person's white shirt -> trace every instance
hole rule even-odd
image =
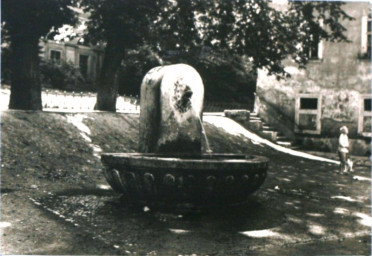
[[[341,152],[347,153],[349,152],[348,147],[349,149],[349,142],[347,134],[342,133],[341,135],[340,133],[339,142],[339,146],[338,150]]]

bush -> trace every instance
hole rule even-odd
[[[193,65],[199,72],[203,80],[205,88],[205,100],[207,101],[244,103],[253,106],[254,93],[256,90],[256,76],[254,72],[244,67],[244,62],[234,63],[225,60],[224,62],[212,63],[199,62]]]
[[[119,85],[119,94],[132,95],[139,95],[141,83],[144,76],[151,68],[161,65],[161,60],[158,55],[153,52],[149,47],[145,46],[135,50],[128,51],[121,66],[117,77]]]
[[[145,74],[152,68],[163,64],[165,65],[169,64],[184,63],[189,64],[195,68],[201,75],[205,88],[205,101],[243,103],[253,106],[254,93],[256,90],[256,74],[247,58],[239,56],[239,57],[216,55],[210,53],[207,58],[202,58],[197,53],[192,56],[179,54],[173,55],[167,55],[162,59],[148,47],[144,46],[136,50],[129,51],[125,57],[122,65],[118,73],[117,81],[119,85],[119,94],[132,95],[139,95],[141,82]]]
[[[93,84],[85,79],[78,68],[71,64],[61,60],[60,63],[58,63],[52,60],[46,60],[42,58],[40,61],[39,69],[40,71],[40,80],[42,87],[49,88],[64,90],[69,91],[94,91]],[[1,84],[11,84],[11,61],[12,56],[11,47],[9,47],[9,42],[6,38],[2,38],[1,51]],[[41,51],[42,49],[38,49]]]
[[[185,63],[191,65],[198,71],[202,78],[205,89],[205,101],[238,103],[249,104],[253,109],[254,95],[256,88],[256,73],[253,68],[252,64],[246,56],[233,56],[223,52],[206,51],[202,54],[196,52],[193,54],[180,54],[167,59],[172,63]]]
[[[79,69],[71,64],[64,61],[60,61],[60,64],[52,60],[41,60],[40,67],[40,74],[42,86],[47,88],[51,88],[69,91],[83,91],[93,89],[91,84],[88,83],[79,70]]]

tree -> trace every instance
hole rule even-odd
[[[148,29],[150,25],[156,18],[158,11],[158,2],[162,0],[83,0],[81,2],[85,11],[91,14],[88,26],[89,33],[86,37],[92,42],[97,42],[104,41],[106,45],[102,69],[97,82],[97,100],[95,110],[116,111],[116,102],[118,87],[115,81],[117,71],[124,57],[126,50],[135,49],[145,42],[149,32]]]
[[[200,66],[205,69],[225,59],[238,60],[248,59],[251,63],[252,70],[265,67],[269,72],[279,77],[287,75],[282,64],[282,60],[290,56],[299,64],[304,66],[308,60],[302,46],[307,44],[309,39],[309,33],[315,31],[317,37],[327,40],[347,40],[344,34],[345,28],[340,24],[340,19],[353,19],[342,10],[342,2],[317,2],[305,1],[299,2],[291,1],[285,10],[276,10],[268,1],[254,0],[168,0],[148,1],[120,0],[116,1],[84,0],[88,10],[92,12],[90,30],[91,35],[99,35],[101,39],[107,42],[105,58],[99,82],[97,105],[97,109],[114,111],[117,89],[114,82],[115,73],[124,55],[125,49],[139,47],[144,41],[162,56],[169,56],[170,52],[176,53],[172,61],[187,63],[196,67]],[[237,70],[241,68],[239,61],[235,61]],[[206,50],[208,57],[200,58]],[[324,27],[320,25],[322,19]]]
[[[136,95],[140,95],[140,87],[144,74],[152,68],[163,64],[163,60],[148,46],[144,45],[146,46],[141,46],[134,50],[130,50],[125,52],[125,57],[118,71],[117,80],[118,86],[119,86],[118,90],[119,94]]]
[[[349,42],[344,33],[347,29],[339,22],[344,19],[351,20],[354,19],[341,9],[345,3],[339,2],[333,2],[321,1],[317,2],[307,1],[291,1],[286,15],[288,16],[288,22],[289,26],[296,36],[296,44],[303,46],[292,51],[296,53],[294,60],[303,68],[309,59],[307,52],[306,46],[309,46],[313,41],[317,42],[321,39],[333,42]]]
[[[342,10],[343,3],[337,2],[290,1],[282,10],[274,8],[269,1],[253,0],[254,1],[240,0],[227,1],[223,0],[196,0],[192,1],[178,1],[164,12],[162,14],[162,18],[157,27],[158,35],[167,35],[157,39],[164,41],[160,44],[166,49],[178,49],[185,54],[183,58],[192,61],[203,48],[208,48],[211,56],[245,56],[250,59],[254,69],[265,67],[270,73],[280,76],[287,75],[282,64],[282,60],[290,56],[299,64],[303,66],[307,63],[308,59],[303,49],[309,42],[310,34],[314,33],[319,38],[332,41],[348,41],[344,34],[346,30],[339,21],[343,19],[353,19]]]
[[[52,27],[59,27],[66,23],[73,24],[76,20],[73,12],[69,6],[74,4],[74,0],[12,0],[2,0],[2,13],[3,35],[10,45],[11,61],[10,67],[11,73],[11,93],[9,107],[11,109],[38,110],[42,110],[41,95],[41,87],[39,73],[39,41],[40,37],[48,33]]]

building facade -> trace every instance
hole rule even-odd
[[[352,154],[363,155],[370,154],[371,124],[371,5],[367,3],[348,2],[342,7],[354,20],[341,21],[346,29],[347,38],[352,42],[333,42],[319,41],[307,47],[310,60],[305,69],[299,69],[297,64],[289,60],[284,61],[285,69],[292,77],[278,81],[274,76],[268,76],[265,70],[258,70],[257,90],[256,94],[260,98],[256,108],[261,118],[268,123],[274,126],[288,137],[295,140],[305,148],[329,151],[333,152],[337,151],[339,128],[344,125],[348,126]]]
[[[42,57],[48,60],[52,60],[58,63],[64,61],[70,64],[79,69],[82,75],[89,81],[94,81],[97,77],[101,68],[103,59],[103,49],[99,47],[95,46],[89,46],[83,45],[78,42],[79,38],[74,38],[76,39],[66,42],[61,42],[53,40],[48,40],[41,42],[42,52]]]
[[[99,74],[102,65],[104,50],[102,46],[96,45],[91,45],[84,43],[82,36],[87,27],[86,24],[89,19],[89,14],[85,13],[80,9],[74,7],[74,11],[77,13],[78,19],[78,24],[74,27],[66,25],[58,29],[58,32],[51,32],[43,38],[40,43],[41,51],[41,57],[47,60],[52,60],[57,63],[66,62],[79,69],[81,73],[87,81],[94,81]]]

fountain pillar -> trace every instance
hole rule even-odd
[[[153,68],[144,77],[141,87],[141,100],[140,105],[141,109],[140,118],[139,141],[139,151],[143,153],[165,152],[188,153],[201,153],[201,137],[202,129],[200,119],[202,115],[204,92],[204,88],[201,77],[195,69],[188,65],[184,64],[171,65]]]

